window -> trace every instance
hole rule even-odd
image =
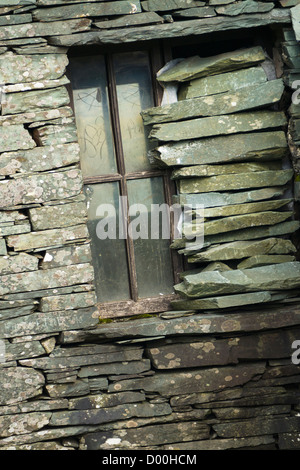
[[[176,261],[170,249],[170,239],[133,238],[119,236],[123,225],[132,223],[132,215],[128,209],[135,204],[141,204],[148,209],[145,215],[149,220],[151,204],[172,203],[169,176],[165,170],[153,169],[148,160],[149,141],[140,114],[142,110],[159,104],[159,88],[152,76],[161,66],[154,51],[144,50],[82,55],[70,57],[70,72],[72,87],[73,103],[81,152],[81,163],[88,206],[89,228],[95,274],[96,291],[101,313],[105,316],[118,316],[151,312],[159,312],[168,309],[171,296],[173,296],[174,272]],[[108,220],[108,213],[100,213],[99,206],[103,204],[108,204],[114,206],[117,224],[116,239],[100,239],[96,232],[100,221]]]

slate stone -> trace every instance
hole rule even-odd
[[[232,367],[227,366],[218,368],[194,369],[187,374],[184,372],[162,373],[157,374],[152,377],[142,378],[130,380],[125,380],[109,385],[109,392],[116,392],[132,390],[143,390],[146,392],[157,392],[166,397],[177,395],[187,394],[201,391],[204,392],[215,391],[233,387],[247,383],[253,377],[265,371],[265,364],[261,362],[259,363],[237,365],[234,369],[234,375]]]
[[[212,191],[223,191],[240,190],[248,188],[270,187],[284,185],[290,181],[294,174],[294,170],[281,170],[277,171],[268,171],[247,173],[235,174],[233,178],[232,175],[221,175],[204,178],[194,178],[179,180],[177,184],[180,193],[206,193]]]
[[[23,306],[20,307],[4,309],[1,309],[0,314],[0,319],[1,321],[5,321],[20,317],[24,317],[33,313],[36,309],[36,305],[32,304]]]
[[[46,248],[52,246],[54,247],[72,243],[72,244],[76,241],[86,240],[89,236],[87,226],[83,224],[75,226],[59,229],[45,230],[18,235],[14,235],[7,237],[7,245],[14,248],[16,252],[27,250],[37,250],[44,247]]]
[[[282,80],[278,79],[240,89],[231,92],[189,99],[162,106],[148,109],[142,112],[143,121],[145,125],[156,124],[178,121],[184,119],[189,119],[197,117],[214,116],[224,115],[253,109],[274,104],[280,101],[284,90],[284,85]]]
[[[40,302],[39,309],[42,312],[47,312],[63,310],[72,310],[82,308],[93,307],[96,303],[96,297],[94,292],[82,292],[84,293],[64,294],[66,295],[57,296],[43,297]]]
[[[17,125],[13,126],[6,127],[0,126],[1,151],[5,152],[23,149],[33,149],[36,145],[34,141],[27,130],[25,129],[23,125]]]
[[[7,362],[21,359],[25,357],[34,357],[44,355],[45,351],[43,347],[39,341],[32,341],[21,343],[15,344],[5,341],[5,361]],[[2,414],[2,410],[0,408],[0,415]]]
[[[230,4],[225,6],[220,6],[216,8],[217,14],[229,16],[237,16],[241,14],[250,13],[263,13],[271,11],[275,6],[275,4],[271,2],[266,3],[258,2],[251,0],[246,0],[242,1],[236,2],[234,4]]]
[[[159,82],[170,82],[177,81],[181,82],[219,73],[231,71],[248,67],[261,63],[265,60],[265,55],[261,46],[244,49],[240,49],[226,53],[221,54],[210,57],[202,58],[195,56],[184,60],[159,76]]]
[[[270,264],[276,264],[285,263],[289,262],[296,261],[296,258],[294,256],[284,255],[258,255],[251,257],[241,262],[237,267],[239,269],[245,269],[250,268],[257,267]]]
[[[68,227],[82,224],[87,221],[87,210],[86,205],[83,201],[82,203],[77,203],[53,206],[45,206],[38,208],[31,209],[29,212],[33,231],[46,230],[56,228]]]
[[[219,437],[234,437],[236,438],[250,436],[252,435],[277,434],[295,432],[299,432],[299,421],[297,417],[275,417],[270,419],[262,418],[257,418],[249,420],[217,424],[213,425],[213,427]]]
[[[41,270],[37,272],[31,272],[1,276],[0,280],[1,282],[0,295],[10,294],[20,292],[28,292],[33,290],[33,285],[35,290],[48,289],[59,287],[70,286],[78,284],[82,284],[93,281],[93,268],[88,264],[83,264],[74,266],[64,267],[58,270],[57,269],[49,270]]]
[[[91,249],[89,244],[83,244],[85,245],[71,246],[65,246],[62,248],[47,250],[46,254],[43,260],[40,265],[41,269],[49,269],[56,268],[62,266],[66,266],[79,264],[90,263],[92,262]]]
[[[265,72],[261,66],[257,66],[232,72],[222,73],[220,74],[192,80],[191,81],[180,86],[178,94],[178,100],[190,99],[198,97],[218,94],[228,92],[232,90],[237,90],[244,87],[250,87],[256,84],[264,83],[268,80]]]
[[[262,14],[240,15],[237,22],[236,18],[220,16],[210,18],[180,21],[161,25],[135,27],[129,28],[120,28],[119,30],[95,32],[88,32],[75,34],[65,34],[57,37],[57,29],[55,28],[53,36],[48,39],[50,44],[68,47],[97,44],[118,44],[126,42],[132,42],[156,39],[185,37],[193,35],[200,35],[210,33],[214,33],[221,30],[223,31],[239,29],[255,28],[262,26],[276,24],[290,24],[290,13],[281,9],[273,9],[271,12]]]
[[[83,309],[66,312],[57,312],[43,313],[37,312],[22,318],[22,317],[1,322],[1,327],[0,338],[12,338],[27,335],[58,333],[65,330],[82,330],[82,329],[95,327],[98,323],[97,311],[94,309],[88,308],[90,309]]]
[[[114,28],[127,27],[146,24],[158,24],[164,22],[163,18],[154,12],[146,12],[142,13],[137,13],[133,15],[123,16],[116,19],[112,19],[104,21],[98,21],[94,22],[94,26],[95,26],[99,29],[107,29]]]
[[[134,361],[140,361],[142,358],[143,350],[138,348],[126,350],[125,348],[116,352],[87,354],[81,353],[81,356],[53,357],[46,358],[28,359],[22,361],[22,365],[29,367],[32,367],[44,370],[60,369],[77,368],[84,366],[107,364]],[[95,307],[94,309],[87,309],[87,311],[95,311]],[[144,363],[142,367],[146,367]],[[121,367],[120,365],[115,367]]]
[[[46,385],[46,389],[50,397],[55,398],[75,397],[87,395],[90,393],[90,389],[89,384],[81,380],[78,380],[71,384],[53,384],[55,385],[50,384]]]
[[[3,256],[7,255],[7,250],[5,240],[2,238],[0,238],[0,255]]]
[[[200,335],[240,331],[248,332],[251,331],[260,331],[265,329],[280,328],[300,324],[300,312],[298,306],[290,306],[288,309],[276,306],[269,310],[262,310],[237,312],[233,314],[226,313],[226,315],[214,314],[200,314],[166,320],[155,318],[142,319],[125,322],[121,327],[115,323],[103,325],[90,332],[80,332],[72,331],[66,332],[61,335],[62,342],[66,344],[71,344],[80,341],[88,341],[108,339],[127,339],[144,338],[166,336],[179,336],[191,334],[196,335]]]
[[[291,200],[287,199],[281,200],[274,200],[259,202],[248,203],[233,205],[217,207],[218,208],[205,208],[203,215],[206,218],[226,217],[238,215],[248,214],[252,214],[257,212],[261,212],[272,211],[277,209],[291,202]]]
[[[37,128],[33,130],[33,135],[36,141],[42,146],[50,146],[68,143],[77,142],[78,138],[76,126],[74,119],[70,124],[58,125],[53,125],[49,124]]]
[[[146,403],[139,403],[135,404],[118,405],[112,408],[105,408],[97,410],[84,410],[78,411],[72,410],[65,412],[53,412],[50,423],[51,426],[80,425],[78,424],[99,424],[122,420],[135,417],[150,417],[167,415],[171,413],[171,407],[167,404],[157,404],[157,405]]]
[[[167,445],[162,448],[170,451],[174,450],[187,451],[197,450],[195,451],[214,451],[231,450],[243,448],[244,449],[252,448],[256,448],[260,449],[260,445],[261,446],[267,445],[275,443],[275,438],[271,435],[269,436],[264,436],[243,438],[221,439],[216,438],[208,440],[193,441],[191,442],[178,443],[171,445]],[[225,4],[225,0],[221,2]]]
[[[75,169],[65,171],[39,175],[34,175],[13,180],[0,181],[0,207],[1,209],[23,204],[38,203],[60,200],[80,194],[82,187],[82,176],[80,171]],[[27,191],[29,187],[31,191]]]
[[[33,432],[43,428],[44,426],[48,425],[51,417],[51,413],[43,412],[34,412],[36,413],[14,415],[4,416],[0,416],[0,437],[7,437],[12,435],[25,434]]]
[[[4,237],[17,234],[22,234],[30,232],[31,229],[29,221],[25,221],[21,224],[7,225],[0,226],[0,236]]]
[[[289,295],[284,293],[280,294],[269,292],[256,292],[252,293],[233,295],[229,295],[217,297],[213,297],[195,300],[179,300],[172,302],[172,306],[175,310],[185,308],[192,308],[200,311],[203,310],[214,310],[239,307],[260,304],[272,302],[275,302],[279,300],[288,298]]]
[[[206,177],[211,176],[231,174],[248,173],[259,171],[282,170],[282,162],[278,161],[269,161],[267,162],[257,162],[235,163],[230,163],[226,165],[201,165],[189,166],[176,169],[172,172],[172,180],[181,179],[195,177]]]
[[[218,235],[207,236],[206,239],[207,242],[212,244],[217,243],[226,243],[241,240],[251,240],[261,238],[274,237],[288,234],[296,232],[300,227],[300,221],[289,221],[287,222],[280,223],[273,226],[255,227],[254,228],[250,227],[245,229],[237,230],[233,232],[225,233]]]
[[[33,398],[41,393],[45,382],[43,375],[39,372],[31,368],[13,367],[12,368],[0,369],[0,382],[6,386],[0,388],[0,405],[8,405],[26,401],[27,400]]]
[[[68,64],[68,60],[66,55],[57,54],[42,56],[17,56],[9,51],[8,53],[0,56],[0,83],[7,84],[14,84],[31,82],[48,79],[56,79],[61,77],[64,73]],[[0,28],[0,38],[2,37],[1,32],[2,28]],[[33,25],[27,25],[31,28]]]
[[[52,169],[56,169],[79,162],[79,154],[80,150],[78,144],[72,143],[71,144],[59,145],[47,147],[37,147],[29,151],[5,152],[0,155],[0,175],[6,176],[21,173],[27,173],[51,170]]]
[[[36,21],[46,22],[50,22],[67,19],[76,18],[81,18],[93,16],[99,17],[104,16],[122,15],[140,13],[142,10],[139,0],[134,0],[128,1],[124,0],[120,1],[116,0],[115,1],[98,3],[95,4],[91,3],[84,3],[73,5],[60,6],[52,8],[43,8],[34,10],[33,17]]]
[[[207,6],[203,6],[201,7],[197,7],[191,8],[184,10],[180,10],[173,12],[172,11],[172,16],[176,18],[208,18],[216,16],[216,13],[214,8]]]
[[[300,263],[296,262],[292,262],[243,270],[235,270],[223,272],[211,272],[185,276],[183,283],[179,284],[174,287],[176,292],[188,298],[202,298],[208,296],[227,294],[252,292],[256,292],[264,290],[275,290],[298,289],[300,281]]]
[[[196,421],[192,421],[187,423],[171,423],[147,426],[136,429],[116,430],[98,432],[85,435],[82,439],[82,446],[87,450],[97,450],[120,449],[134,449],[137,447],[141,448],[149,446],[153,449],[153,446],[181,442],[191,441],[195,439],[209,439],[209,425]]]
[[[238,364],[239,360],[248,359],[256,360],[277,357],[290,357],[290,346],[294,339],[299,334],[299,330],[279,331],[255,334],[240,337],[236,337],[225,339],[219,339],[211,338],[203,340],[196,340],[185,343],[175,343],[167,344],[163,342],[152,347],[146,349],[149,358],[156,369],[172,369],[198,367],[204,367],[217,365]]]
[[[291,16],[293,28],[297,41],[299,41],[300,39],[300,6],[298,5],[290,9],[291,13]]]
[[[53,36],[63,34],[72,34],[75,32],[81,32],[90,30],[91,20],[84,18],[74,19],[60,21],[54,21],[48,24],[36,22],[25,24],[5,26],[0,26],[0,40],[32,37],[41,36]],[[8,80],[2,83],[9,83],[12,81]],[[19,80],[14,83],[22,82]],[[31,79],[26,81],[32,81]],[[47,73],[49,73],[48,69]]]
[[[286,138],[284,132],[278,131],[271,132],[242,134],[199,139],[185,142],[171,143],[158,147],[154,153],[154,157],[168,166],[178,166],[238,162],[252,160],[257,161],[274,160],[281,159],[287,152]]]
[[[183,227],[183,234],[190,240],[197,236],[203,235],[204,237],[217,234],[231,232],[236,230],[240,230],[262,226],[275,225],[286,220],[292,216],[294,212],[276,212],[268,211],[266,212],[259,212],[251,214],[239,215],[214,220],[210,222],[187,225]],[[205,238],[205,242],[211,243]]]
[[[49,90],[30,91],[5,94],[1,104],[2,111],[2,115],[15,114],[27,112],[41,108],[57,108],[68,105],[70,101],[69,94],[65,86],[64,86]]]
[[[38,258],[25,253],[21,253],[16,256],[6,256],[0,258],[0,275],[30,271],[37,271],[39,262]]]
[[[145,11],[164,11],[169,12],[170,10],[183,9],[188,8],[201,7],[205,5],[205,1],[191,0],[165,0],[163,3],[158,0],[147,0],[141,2],[142,6]]]
[[[258,111],[254,113],[244,113],[228,115],[224,115],[221,117],[212,117],[189,120],[173,123],[154,125],[149,135],[150,140],[158,140],[163,142],[174,141],[179,141],[214,136],[236,134],[242,132],[248,132],[274,128],[281,128],[288,123],[284,114],[280,112]]]
[[[67,118],[73,115],[72,109],[69,107],[62,107],[58,109],[42,110],[37,110],[26,113],[26,112],[21,114],[4,116],[0,116],[0,126],[12,125],[17,124],[29,124],[40,121],[44,122],[49,120],[56,119]]]

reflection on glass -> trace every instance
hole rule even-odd
[[[105,60],[103,56],[86,56],[88,57],[72,58],[70,61],[71,79],[72,83],[78,138],[81,151],[81,166],[84,178],[85,177],[117,173],[116,159],[114,153],[113,137],[110,118],[106,74]]]
[[[136,264],[139,298],[158,297],[163,294],[164,295],[173,293],[173,286],[174,282],[173,278],[169,239],[151,239],[151,225],[153,228],[153,218],[151,221],[151,205],[154,204],[160,205],[164,203],[164,199],[163,179],[159,177],[148,179],[132,180],[128,182],[129,202],[130,206],[134,204],[141,204],[145,206],[147,210],[146,214],[136,212],[136,217],[131,217],[131,222],[136,222],[141,221],[141,226],[135,230],[144,233],[148,232],[148,239],[140,239],[134,240],[134,248]],[[161,234],[163,228],[160,222]]]
[[[152,93],[151,72],[148,53],[144,52],[131,52],[131,53],[114,54],[114,68],[116,77],[116,81],[123,149],[127,173],[146,170],[151,168],[147,155],[148,146],[147,137],[149,130],[145,130],[140,112],[154,105]]]
[[[86,186],[85,191],[87,199],[88,211],[88,226],[91,239],[91,245],[95,277],[96,293],[99,302],[109,302],[130,299],[128,268],[125,241],[118,239],[119,229],[118,223],[119,219],[119,187],[118,183],[105,183]],[[116,239],[110,239],[100,240],[97,234],[97,225],[99,230],[98,224],[102,219],[101,231],[111,231],[115,230]],[[115,207],[116,215],[116,221],[112,216],[109,220],[107,212],[102,211],[102,217],[98,214],[100,213],[99,206],[103,204],[111,205]]]

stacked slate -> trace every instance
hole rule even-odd
[[[273,2],[217,0],[116,1],[70,0],[0,0],[0,186],[0,450],[155,449],[282,449],[299,448],[299,364],[291,362],[292,343],[299,338],[300,310],[285,295],[297,281],[293,248],[286,235],[295,231],[297,223],[290,218],[287,202],[292,197],[283,193],[284,181],[291,182],[289,170],[280,166],[287,147],[281,128],[285,119],[278,110],[268,108],[283,92],[282,82],[267,80],[258,64],[262,53],[257,50],[255,63],[238,70],[228,70],[221,75],[238,72],[256,85],[254,93],[235,92],[236,100],[227,102],[222,99],[231,89],[223,89],[214,104],[215,114],[206,114],[212,103],[202,101],[200,114],[195,110],[186,120],[210,119],[197,135],[198,128],[188,126],[191,162],[197,154],[192,144],[201,141],[217,159],[225,137],[230,147],[226,155],[228,162],[185,163],[176,167],[173,177],[184,186],[186,179],[215,178],[212,184],[222,184],[226,176],[227,191],[180,193],[181,200],[209,196],[206,200],[206,221],[210,246],[188,252],[190,256],[219,256],[227,242],[246,242],[227,251],[226,258],[247,249],[247,258],[205,262],[207,274],[218,266],[217,288],[232,273],[246,272],[233,293],[193,298],[191,302],[204,302],[200,309],[167,312],[145,318],[98,320],[101,313],[95,305],[93,273],[75,125],[66,87],[67,47],[74,44],[98,44],[199,35],[224,31],[278,24],[290,24],[290,7],[299,0],[278,0],[275,9]],[[272,290],[263,275],[257,276],[258,262],[266,269],[273,265],[276,260],[276,291]],[[236,185],[243,184],[244,176],[254,175],[262,186],[242,189],[232,189],[233,173]],[[250,291],[252,302],[259,304],[253,312],[237,307],[249,304],[249,291],[255,282],[263,284],[264,290]],[[239,147],[247,157],[237,165],[235,160]],[[258,98],[262,104],[258,121],[254,115]],[[220,133],[219,115],[224,117],[225,136]],[[225,307],[236,303],[238,289],[238,305],[228,313]],[[244,121],[236,120],[237,113],[248,113]],[[217,137],[211,135],[211,123],[219,133]],[[220,233],[219,220],[226,226],[227,231]],[[255,226],[248,228],[249,216],[255,220]],[[261,309],[262,301],[273,308]],[[195,100],[183,96],[182,103]],[[254,149],[251,134],[258,142]],[[248,127],[253,118],[255,130]],[[229,270],[229,261],[237,268]]]
[[[184,208],[183,238],[174,241],[173,247],[186,257],[189,269],[182,275],[182,282],[175,287],[175,291],[184,299],[173,301],[173,308],[180,310],[193,309],[199,311],[220,309],[274,302],[281,302],[288,298],[297,300],[297,290],[300,284],[300,264],[296,260],[296,246],[286,237],[299,229],[300,223],[294,220],[293,195],[286,189],[292,182],[294,173],[287,163],[288,145],[285,134],[287,119],[280,107],[284,89],[283,80],[270,73],[269,60],[260,46],[210,57],[201,58],[197,56],[180,61],[177,65],[157,76],[163,86],[174,83],[179,85],[178,102],[147,110],[143,114],[144,123],[151,127],[149,138],[157,141],[157,146],[150,154],[151,161],[173,168],[172,176],[177,186],[178,194],[173,200]]]

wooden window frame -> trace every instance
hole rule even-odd
[[[118,107],[117,90],[113,68],[113,62],[112,55],[119,52],[142,51],[148,51],[149,55],[152,74],[152,86],[154,105],[160,106],[163,94],[163,90],[156,79],[156,73],[161,69],[169,55],[159,42],[153,41],[149,44],[135,44],[130,47],[111,47],[99,50],[93,50],[92,55],[104,55],[106,64],[108,91],[110,106],[110,112],[118,173],[83,178],[83,184],[85,185],[119,182],[120,188],[120,196],[126,196],[128,201],[127,181],[157,177],[163,177],[165,203],[172,206],[172,197],[176,192],[176,188],[170,177],[171,171],[167,169],[153,169],[126,173]],[[171,308],[171,301],[177,297],[176,293],[155,297],[139,299],[138,294],[137,274],[135,265],[134,244],[132,238],[126,237],[126,249],[131,300],[127,300],[108,302],[97,302],[100,318],[111,318],[163,312]],[[180,282],[179,274],[183,271],[182,260],[178,253],[170,248],[174,284]],[[71,102],[75,117],[75,110],[72,91],[70,86]],[[172,217],[170,223],[171,233],[175,233]],[[86,56],[86,47],[84,53]]]

